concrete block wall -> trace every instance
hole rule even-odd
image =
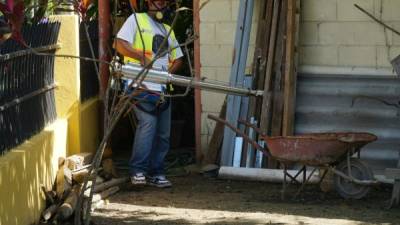
[[[201,76],[211,80],[216,80],[229,83],[231,68],[233,59],[234,43],[239,6],[240,0],[211,0],[204,6],[200,12],[200,46]],[[213,114],[218,115],[226,95],[212,92],[202,91],[202,147],[203,151],[207,151],[209,141],[213,132],[215,124],[212,120],[207,119],[207,114]],[[257,11],[260,0],[255,0],[255,10],[253,16],[252,30],[251,34],[246,73],[251,73],[250,66],[253,59],[253,53],[254,51],[258,12]],[[207,1],[201,0],[200,5]]]
[[[396,0],[301,0],[302,13],[300,32],[300,65],[307,65],[345,67],[359,67],[375,69],[384,68],[391,68],[390,60],[400,54],[400,38],[397,34],[385,29],[366,15],[353,6],[357,4],[392,27],[400,29],[400,1]]]
[[[373,15],[394,28],[400,30],[400,0],[301,0],[301,15],[299,50],[299,60],[300,66],[332,67],[347,67],[354,71],[355,68],[360,68],[364,71],[371,71],[384,69],[390,73],[391,69],[390,60],[400,54],[400,36],[384,28],[353,6],[358,4]],[[240,0],[211,0],[202,8],[200,15],[201,75],[210,79],[229,81],[238,9]],[[214,123],[206,118],[208,113],[218,114],[222,105],[225,95],[210,93],[202,91],[202,149],[207,152],[208,143],[214,128]],[[254,17],[252,29],[248,65],[252,62],[257,25],[258,7],[262,0],[255,0]],[[200,5],[207,1],[201,0]],[[329,73],[328,69],[323,71]]]

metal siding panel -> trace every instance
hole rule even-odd
[[[364,147],[361,153],[361,158],[367,161],[371,166],[376,174],[381,174],[384,168],[395,166],[398,158],[398,153],[400,149],[400,131],[399,108],[387,105],[377,100],[368,98],[357,98],[357,100],[353,101],[354,96],[368,96],[374,98],[379,98],[398,106],[400,99],[400,80],[393,77],[351,76],[336,75],[315,75],[299,74],[297,91],[296,114],[296,123],[295,134],[318,132],[350,131],[359,132],[369,132],[378,136],[378,140]]]

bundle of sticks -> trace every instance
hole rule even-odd
[[[51,190],[46,189],[44,185],[40,186],[46,199],[46,209],[42,212],[41,219],[41,224],[58,224],[72,220],[77,204],[80,192],[82,188],[85,177],[88,176],[91,165],[93,154],[89,153],[80,153],[64,158],[59,158],[58,166],[59,166],[53,186]],[[94,193],[92,201],[92,211],[104,203],[106,198],[118,192],[120,189],[118,185],[127,181],[127,178],[119,178],[114,167],[113,162],[111,158],[102,159],[102,166],[95,180],[96,182],[94,189]],[[83,196],[89,197],[90,186],[94,184],[89,184],[85,191],[85,195]],[[84,203],[89,204],[85,200]]]

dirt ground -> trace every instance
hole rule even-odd
[[[174,186],[168,189],[160,189],[152,187],[135,188],[127,184],[118,194],[111,197],[108,203],[97,209],[93,214],[93,222],[97,225],[132,224],[166,224],[281,224],[294,224],[298,225],[309,224],[400,224],[400,208],[386,210],[387,202],[391,194],[391,187],[374,188],[365,200],[344,200],[334,192],[324,194],[317,186],[308,186],[302,196],[294,200],[289,195],[285,200],[281,200],[280,195],[281,185],[257,182],[229,181],[203,177],[199,175],[190,175],[188,176],[171,178]],[[292,185],[289,191],[294,192],[296,186]]]

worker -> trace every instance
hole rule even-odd
[[[135,185],[144,185],[146,184],[162,188],[172,186],[171,182],[166,178],[165,173],[164,160],[170,147],[171,107],[169,99],[161,100],[166,89],[165,85],[158,84],[144,81],[141,87],[148,91],[141,92],[142,99],[137,100],[133,110],[138,121],[135,134],[131,157],[129,163],[131,183]],[[174,74],[179,70],[183,63],[182,58],[183,54],[172,30],[169,36],[168,35],[171,27],[162,23],[163,15],[168,5],[168,0],[147,0],[147,13],[138,13],[134,12],[125,22],[119,31],[116,38],[115,45],[117,51],[124,56],[124,63],[139,63],[144,66],[148,64],[155,57],[156,53],[165,52],[161,57],[155,60],[153,64],[153,69],[160,69]],[[169,40],[162,46],[165,37]]]

